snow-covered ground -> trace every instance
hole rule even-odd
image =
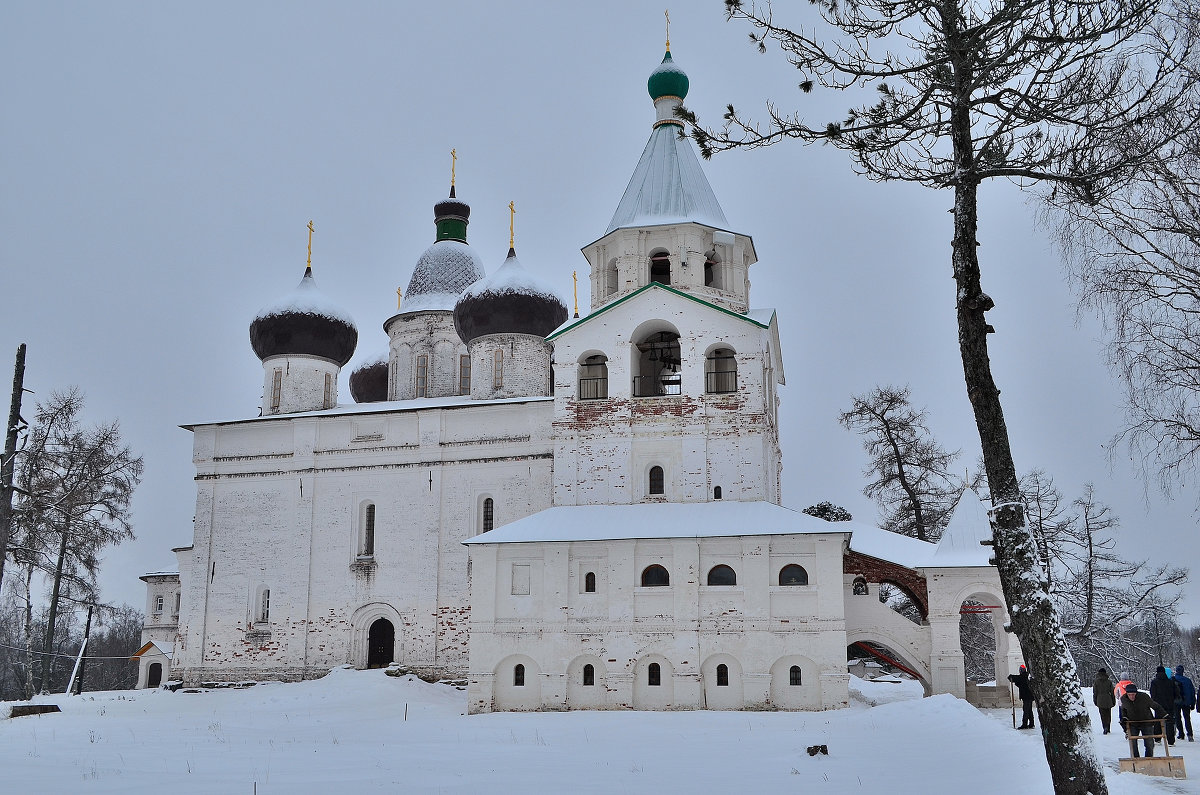
[[[583,712],[465,716],[465,693],[443,685],[385,676],[382,671],[337,670],[317,681],[195,693],[144,690],[107,692],[46,699],[62,706],[62,714],[0,720],[0,791],[15,793],[311,793],[417,792],[676,793],[799,791],[834,793],[1041,793],[1051,791],[1042,745],[1036,732],[1012,730],[1008,710],[983,713],[949,695],[923,699],[916,683],[885,684],[852,679],[852,708],[831,712]],[[1193,773],[1189,781],[1177,781],[1117,773],[1117,758],[1128,750],[1119,733],[1097,737],[1113,793],[1200,793],[1200,743],[1175,744]],[[805,748],[825,744],[830,754],[808,757]]]

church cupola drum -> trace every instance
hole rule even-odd
[[[468,345],[474,374],[471,393],[475,399],[550,395],[550,372],[551,346],[544,339],[567,319],[567,306],[548,286],[528,272],[519,262],[512,237],[511,220],[516,208],[510,203],[510,246],[506,260],[496,272],[479,280],[464,291],[455,306],[454,323],[459,336]]]
[[[314,227],[309,223],[309,260],[303,278],[294,290],[258,312],[249,329],[251,346],[264,367],[263,415],[282,414],[331,408],[337,405],[337,383],[341,368],[353,357],[359,334],[352,318],[317,288],[311,266],[311,238]]]
[[[387,396],[392,401],[470,395],[472,375],[467,349],[454,330],[453,308],[463,290],[486,275],[482,260],[465,240],[471,209],[466,202],[457,197],[452,170],[449,196],[434,205],[435,240],[419,257],[397,312],[385,322],[384,329],[389,337],[389,368]],[[452,149],[452,159],[458,157]]]

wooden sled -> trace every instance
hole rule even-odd
[[[1148,722],[1158,724],[1158,733],[1133,737],[1126,732],[1126,737],[1130,744],[1130,757],[1118,759],[1120,772],[1132,772],[1147,775],[1182,779],[1186,779],[1186,771],[1183,756],[1171,756],[1170,745],[1166,742],[1165,719],[1159,718]],[[1163,755],[1151,757],[1135,757],[1138,742],[1144,738],[1155,740],[1156,752],[1161,747]]]

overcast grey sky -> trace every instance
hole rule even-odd
[[[19,341],[29,343],[26,383],[40,398],[75,383],[85,390],[92,420],[119,418],[127,441],[146,459],[146,475],[134,501],[137,540],[108,554],[102,578],[105,599],[143,606],[142,572],[176,566],[169,548],[190,543],[195,494],[186,423],[257,415],[263,378],[246,332],[257,309],[294,287],[304,270],[307,221],[314,220],[313,269],[322,289],[355,316],[360,332],[358,353],[341,378],[342,400],[350,402],[346,378],[357,362],[387,350],[382,325],[433,233],[432,204],[447,193],[450,148],[458,149],[458,194],[473,206],[469,238],[492,272],[507,251],[508,201],[514,200],[521,262],[570,297],[572,269],[587,283],[580,247],[602,235],[645,143],[654,115],[644,82],[663,54],[663,8],[638,1],[585,4],[516,2],[10,3],[0,33],[0,296],[0,371],[6,372]],[[861,493],[865,460],[857,439],[835,422],[852,395],[882,383],[908,384],[943,445],[963,448],[962,468],[974,467],[979,445],[964,388],[955,332],[948,193],[862,180],[838,150],[793,144],[719,156],[704,167],[733,228],[753,236],[760,261],[752,269],[752,305],[778,310],[788,382],[783,397],[784,504],[798,509],[825,499],[847,506],[858,519],[875,520],[877,509]],[[1088,480],[1122,520],[1121,554],[1187,565],[1200,556],[1191,483],[1169,500],[1142,482],[1124,450],[1110,463],[1106,442],[1121,427],[1120,390],[1104,365],[1100,329],[1092,318],[1078,318],[1061,268],[1023,197],[1009,185],[983,187],[980,232],[984,287],[995,300],[991,354],[1019,469],[1045,468],[1071,500]],[[840,116],[849,100],[829,93],[800,94],[795,73],[775,52],[760,57],[747,42],[748,28],[725,21],[720,0],[672,6],[672,53],[692,82],[686,105],[716,123],[727,102],[751,111],[770,97],[822,121]],[[799,21],[814,14],[806,2],[778,10]],[[1200,591],[1186,598],[1192,621],[1200,621]]]

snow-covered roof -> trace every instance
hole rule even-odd
[[[179,575],[178,570],[162,570],[160,571],[156,571],[148,572],[140,576],[139,579],[145,580],[146,578],[153,577],[158,577],[169,576],[178,577]]]
[[[650,503],[627,505],[558,506],[547,509],[466,540],[465,544],[591,541],[630,539],[696,538],[753,535],[816,534],[851,532],[850,523],[832,523],[764,501],[743,502],[723,500],[699,503]]]
[[[459,296],[467,287],[485,276],[485,269],[481,258],[468,244],[457,240],[445,239],[433,243],[419,258],[404,294],[400,309],[401,314],[422,311],[452,311]]]
[[[331,301],[316,285],[311,273],[307,272],[296,288],[279,299],[263,307],[254,317],[261,318],[289,314],[311,314],[343,322],[352,328],[356,328],[353,318],[340,307]]]
[[[911,568],[924,567],[932,557],[936,548],[933,544],[859,522],[846,522],[854,526],[853,535],[850,542],[850,549],[865,555]]]
[[[222,425],[255,422],[264,422],[313,417],[324,417],[359,414],[405,412],[437,408],[453,408],[475,406],[489,406],[510,403],[546,402],[555,400],[552,396],[538,396],[503,398],[484,400],[476,400],[466,395],[396,401],[381,401],[368,403],[339,405],[335,408],[302,412],[190,423],[179,426],[186,430],[192,430],[197,427],[209,425]]]
[[[497,270],[466,287],[462,293],[463,297],[480,295],[487,293],[502,295],[516,293],[538,296],[563,303],[563,299],[544,281],[535,276],[521,265],[517,257],[514,253],[509,255]]]
[[[775,316],[774,310],[757,310],[744,314],[736,312],[679,289],[656,282],[651,282],[578,318],[570,318],[546,336],[546,340],[552,340],[570,328],[586,323],[649,290],[664,290],[730,316],[748,321],[764,329],[769,328]],[[766,312],[765,319],[762,312]]]
[[[693,222],[728,231],[728,222],[701,167],[690,140],[679,137],[677,124],[662,124],[654,128],[605,234],[617,229],[671,223]]]
[[[165,656],[169,659],[173,658],[174,644],[163,641],[149,641],[137,650],[129,659],[135,659],[150,654],[161,654]]]
[[[975,491],[968,489],[963,493],[939,542],[927,568],[972,567],[987,567],[992,554],[992,547],[979,543],[992,540],[992,531],[986,506]]]

